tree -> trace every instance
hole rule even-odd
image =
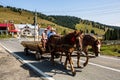
[[[105,34],[104,37],[105,35],[105,40],[110,40],[110,29],[108,29]]]
[[[19,8],[18,11],[21,16],[22,13],[22,9]]]
[[[120,41],[120,28],[118,31],[118,38]]]
[[[5,6],[0,5],[0,8],[3,8]]]
[[[89,31],[90,30],[86,29],[86,33],[89,33]]]
[[[92,32],[90,33],[95,34],[95,31],[93,30],[90,31]]]

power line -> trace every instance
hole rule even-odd
[[[45,10],[45,13],[60,13],[58,14],[63,13],[65,14],[66,12],[67,14],[71,13],[76,14],[77,13],[82,14],[93,15],[97,15],[98,16],[100,14],[104,15],[109,14],[114,14],[112,13],[116,14],[120,13],[120,6],[117,4],[119,3],[115,4],[103,5],[98,7],[98,6],[92,8],[88,7],[90,8],[83,8],[76,10],[65,10],[61,11],[63,10],[59,11],[55,10],[57,11],[53,10],[55,11],[50,11],[46,12]],[[43,12],[44,12],[44,11],[43,10]]]
[[[2,5],[6,5],[4,2],[0,1],[0,2]]]
[[[61,13],[65,13],[63,14],[67,13],[68,15],[68,13],[79,14],[84,14],[85,16],[85,14],[93,16],[92,15],[96,16],[94,15],[98,16],[99,14],[103,15],[110,14],[116,14],[120,13],[120,8],[115,8],[117,9],[105,9],[95,10],[81,11],[72,11],[68,12],[70,11],[66,11],[62,12],[62,10]],[[58,13],[58,12],[54,12],[57,13]],[[50,12],[49,11],[49,13],[50,13]],[[59,12],[59,13],[60,13],[60,12]]]
[[[0,3],[5,6],[10,6],[11,3],[8,1],[7,2],[3,0],[0,0]]]
[[[120,4],[113,4],[115,5],[112,4],[108,4],[110,5],[105,5],[93,7],[83,8],[75,10],[76,9],[72,10],[73,9],[65,10],[59,10],[47,11],[41,11],[46,13],[59,12],[82,12],[80,11],[84,12],[98,10],[105,10],[103,9],[107,10],[105,9],[110,9],[110,7],[114,8],[115,6],[115,8],[119,7],[120,8],[120,6],[119,6]]]
[[[77,14],[75,13],[85,14],[92,15],[105,14],[103,15],[107,14],[118,13],[120,13],[119,10],[120,12],[120,8],[118,4],[120,3],[112,3],[107,1],[109,4],[98,6],[93,7],[83,8],[75,10],[76,9],[72,10],[73,9],[65,10],[60,10],[46,11],[41,11],[44,13],[65,13],[63,14],[68,13],[66,14],[71,13]],[[4,5],[6,5],[4,0],[1,0],[0,3]],[[7,2],[7,3],[11,4],[8,2]],[[12,2],[11,1],[11,3],[12,3]],[[110,8],[111,7],[113,8]]]

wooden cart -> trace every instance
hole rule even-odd
[[[42,46],[42,42],[40,41],[22,41],[21,43],[24,47],[25,56],[26,55],[30,54],[29,53],[29,51],[35,51],[35,53],[34,53],[37,60],[40,60],[42,56],[42,55],[45,51],[45,50]]]

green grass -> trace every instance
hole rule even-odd
[[[113,56],[120,57],[120,45],[107,45],[103,44],[101,47],[100,54],[102,55]],[[92,53],[93,51],[90,45],[88,48],[89,53],[93,54]]]
[[[0,39],[5,39],[8,38],[6,39],[13,37],[10,35],[2,34],[1,36],[0,34]]]
[[[105,31],[101,29],[95,28],[96,27],[93,28],[91,24],[89,25],[83,24],[81,23],[76,25],[76,29],[85,31],[87,28],[90,34],[91,30],[94,30],[95,32],[95,34],[102,35],[106,34],[105,33]]]
[[[114,56],[120,56],[120,45],[102,45],[101,50],[101,54],[105,55]]]

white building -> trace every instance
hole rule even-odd
[[[31,36],[38,35],[38,26],[35,26],[31,24],[14,24],[16,29],[17,29],[21,32],[19,34],[22,36]]]

